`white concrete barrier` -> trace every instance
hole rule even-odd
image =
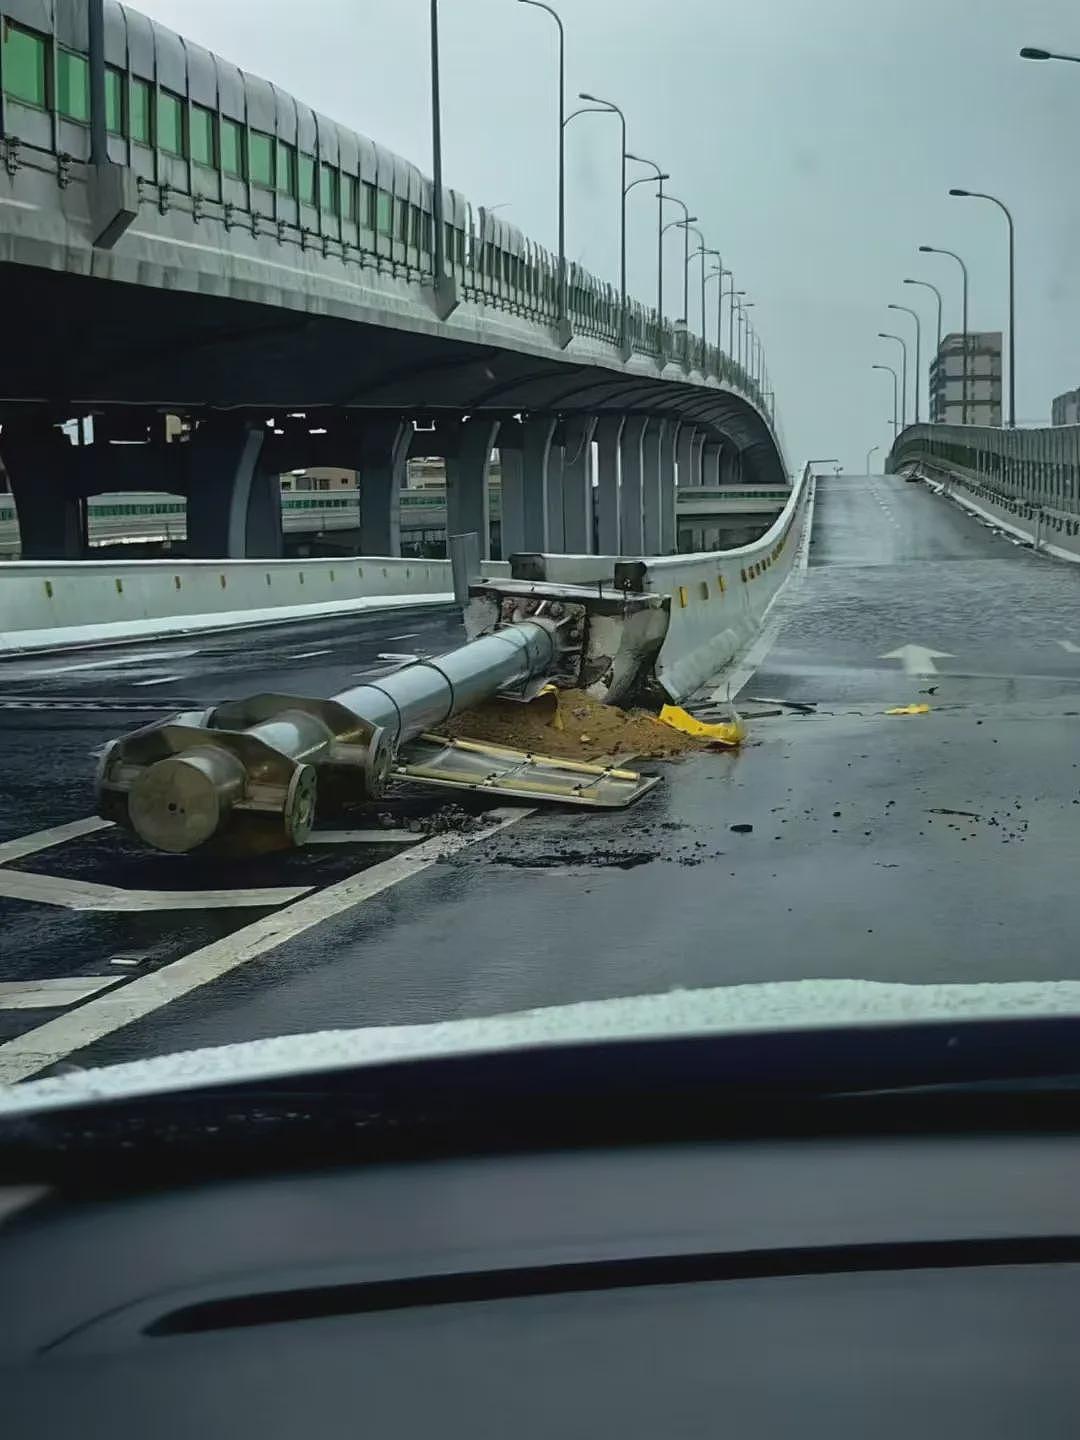
[[[807,510],[812,490],[812,481],[808,468],[792,491],[783,510],[766,534],[751,544],[731,550],[622,562],[616,566],[616,586],[670,596],[670,614],[667,632],[653,670],[658,681],[671,700],[683,700],[746,651],[761,632],[767,613],[795,566],[805,534]]]
[[[449,561],[377,557],[346,557],[314,560],[202,560],[9,562],[0,564],[0,654],[37,649],[96,644],[198,630],[281,622],[369,610],[453,602]],[[509,564],[484,562],[485,574],[508,576]]]

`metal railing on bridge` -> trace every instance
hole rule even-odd
[[[977,487],[998,500],[1045,507],[1080,516],[1080,426],[1059,426],[1036,429],[1008,429],[923,423],[908,427],[898,436],[885,467],[895,473],[921,462],[974,481]]]

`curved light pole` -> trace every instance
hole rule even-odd
[[[740,367],[745,373],[747,369],[743,341],[744,333],[748,333],[749,327],[749,317],[747,313],[750,308],[754,308],[756,302],[739,303],[739,326],[738,341],[739,363]]]
[[[1040,61],[1049,60],[1067,61],[1080,64],[1080,56],[1074,56],[1033,47],[1024,47],[1018,52],[1021,58]]]
[[[695,225],[685,225],[687,233],[693,232],[697,237],[699,242],[698,249],[692,252],[686,257],[687,271],[692,261],[700,255],[701,259],[701,305],[702,325],[703,331],[705,326],[705,260],[706,248],[703,234]],[[689,355],[689,333],[687,327],[687,352]],[[675,222],[681,225],[685,222]]]
[[[653,167],[655,174],[631,181],[626,187],[625,195],[637,185],[656,180],[660,186],[657,194],[658,204],[658,254],[657,299],[658,341],[662,330],[663,314],[663,249],[662,245],[663,225],[663,202],[664,198],[663,187],[664,181],[671,178],[669,173],[665,172],[653,161],[628,153],[625,159]]]
[[[965,262],[956,252],[938,247],[919,245],[920,253],[942,254],[955,259],[960,266],[962,275],[962,318],[963,352],[962,407],[962,423],[966,424],[968,419],[968,383],[969,361],[968,318],[968,272]]]
[[[890,303],[887,308],[907,313],[914,318],[916,330],[916,342],[914,380],[914,420],[916,424],[920,423],[920,388],[921,366],[921,323],[919,315],[913,308]]]
[[[621,121],[622,138],[620,152],[621,159],[620,252],[620,347],[625,353],[627,337],[627,241],[626,200],[627,124],[624,112],[617,104],[581,91],[579,98],[590,104],[617,115]]]
[[[1005,216],[1008,224],[1009,256],[1009,293],[1008,297],[1009,319],[1009,428],[1016,428],[1015,383],[1015,239],[1013,218],[1010,211],[1003,201],[992,195],[982,192],[972,192],[965,189],[953,188],[949,192],[951,197],[974,198],[982,198],[997,206]]]
[[[907,400],[908,394],[907,377],[908,373],[907,344],[903,337],[889,332],[878,332],[878,338],[889,338],[898,342],[902,350],[902,394],[901,415],[902,423],[906,428],[907,422]]]
[[[518,0],[518,2],[545,11],[553,18],[558,30],[559,114],[557,227],[558,231],[558,279],[557,322],[560,342],[565,346],[570,340],[567,298],[566,233],[565,98],[565,34],[561,17],[552,7],[541,0]]]
[[[874,364],[870,367],[875,370],[886,371],[891,374],[893,381],[893,410],[894,444],[897,437],[899,428],[898,413],[898,398],[899,378],[894,367],[881,364]]]
[[[729,298],[729,340],[728,357],[731,361],[735,359],[735,311],[738,298],[746,295],[745,289],[735,290],[733,286],[723,293]]]
[[[687,204],[676,197],[665,193],[661,200],[680,206],[684,214],[683,222],[671,221],[661,227],[660,239],[662,252],[663,237],[670,228],[683,228],[684,233],[683,308],[682,317],[684,328],[684,364],[688,364],[688,269],[689,247],[689,226],[697,221],[698,217],[690,214]]]
[[[871,472],[870,469],[871,459],[874,453],[880,450],[880,445],[874,445],[868,450],[866,458],[866,468],[864,473],[869,476]]]
[[[941,360],[940,354],[942,340],[943,302],[941,293],[938,287],[930,282],[909,278],[905,278],[903,284],[929,289],[935,294],[937,305],[937,337],[935,355],[936,363],[940,368]],[[936,419],[933,398],[930,394],[928,378],[928,418],[931,423]]]
[[[723,283],[725,277],[731,278],[732,272],[724,268],[721,261],[719,265],[709,272],[707,279],[718,279],[717,294],[717,351],[722,354],[722,304],[724,295],[732,292],[724,292]]]
[[[455,281],[446,274],[445,220],[442,178],[439,18],[438,0],[430,0],[430,71],[432,146],[433,222],[435,232],[433,250],[435,307],[440,319],[446,319],[458,305]]]

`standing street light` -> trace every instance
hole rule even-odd
[[[699,243],[698,249],[690,253],[686,259],[687,270],[691,262],[699,256],[701,257],[701,305],[702,329],[705,329],[705,256],[707,252],[703,234],[696,226],[686,225],[687,234],[691,232],[697,236]],[[687,343],[687,353],[689,353],[689,333]],[[702,366],[704,366],[704,361],[702,356]]]
[[[871,474],[870,468],[871,458],[874,453],[880,450],[880,445],[874,445],[868,450],[866,458],[866,468],[864,472],[867,476]]]
[[[1018,52],[1021,58],[1038,61],[1051,60],[1067,61],[1080,64],[1080,56],[1076,56],[1053,52],[1033,47],[1024,47]]]
[[[929,289],[935,294],[937,305],[937,335],[935,355],[936,364],[940,369],[941,361],[940,355],[942,338],[943,308],[943,302],[941,293],[937,286],[931,283],[915,279],[904,279],[903,284]],[[936,419],[935,408],[929,388],[929,374],[928,377],[928,418],[931,423]]]
[[[914,420],[916,424],[920,423],[921,348],[921,324],[919,315],[913,308],[890,303],[887,308],[907,313],[914,318],[916,330],[916,343],[914,381]]]
[[[731,292],[724,292],[723,283],[725,277],[731,278],[732,272],[724,268],[721,261],[718,266],[711,270],[706,278],[711,279],[716,278],[718,282],[717,289],[717,350],[722,354],[722,304],[724,295]]]
[[[747,313],[750,308],[754,308],[755,302],[739,303],[738,339],[739,366],[745,373],[747,368],[743,342],[744,333],[749,334],[749,317]]]
[[[661,227],[660,241],[662,254],[663,237],[670,228],[683,228],[684,234],[683,306],[682,317],[684,328],[684,364],[688,364],[688,271],[689,249],[689,226],[697,221],[698,217],[690,214],[685,202],[669,194],[663,194],[661,203],[666,202],[675,204],[681,207],[684,216],[683,221],[671,221]]]
[[[894,444],[897,437],[899,428],[898,411],[898,398],[899,378],[894,367],[881,364],[874,364],[870,367],[875,370],[886,371],[891,374],[893,381],[893,397],[894,403],[893,410]]]
[[[620,346],[625,354],[627,346],[627,239],[626,202],[627,124],[624,112],[618,105],[582,91],[578,98],[617,115],[621,123],[622,137],[620,153],[621,157],[620,254]]]
[[[571,337],[568,312],[566,249],[566,190],[565,141],[566,122],[565,109],[565,32],[560,16],[552,7],[541,0],[519,0],[519,2],[547,12],[554,20],[558,30],[559,110],[558,175],[558,306],[557,324],[559,340],[565,349]]]
[[[745,289],[739,290],[730,287],[724,294],[729,298],[729,339],[728,358],[733,361],[735,357],[735,310],[739,297],[743,297],[746,293]]]
[[[659,186],[657,194],[658,206],[658,245],[657,296],[658,344],[662,354],[662,346],[659,341],[662,332],[663,316],[663,221],[664,181],[671,178],[669,173],[663,171],[656,163],[633,154],[627,154],[626,159],[649,166],[655,171],[655,175],[631,181],[626,188],[627,193],[636,185],[656,180]]]
[[[962,274],[962,321],[963,345],[962,414],[962,423],[966,425],[968,418],[968,382],[969,360],[968,313],[968,274],[966,264],[956,252],[938,247],[919,245],[919,252],[941,254],[954,258],[960,266]]]
[[[1008,224],[1009,260],[1009,428],[1016,428],[1015,383],[1015,243],[1013,218],[1009,209],[1000,199],[984,192],[973,192],[958,188],[952,188],[949,192],[950,196],[966,198],[981,198],[991,202],[999,208],[1005,216]]]
[[[430,77],[432,128],[433,173],[434,277],[434,292],[436,311],[440,319],[446,319],[457,306],[458,300],[453,277],[446,274],[446,246],[442,162],[438,0],[430,0]]]
[[[908,402],[908,391],[907,378],[908,374],[907,345],[903,337],[889,332],[878,332],[878,338],[889,338],[898,342],[902,350],[902,392],[901,417],[903,426],[907,426]]]

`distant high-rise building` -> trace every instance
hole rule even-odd
[[[964,338],[962,332],[945,335],[930,368],[930,419],[937,423],[1002,426],[1002,332],[969,332],[968,378],[966,401],[964,394]]]
[[[1080,424],[1080,388],[1058,395],[1052,402],[1051,424],[1055,426]]]

